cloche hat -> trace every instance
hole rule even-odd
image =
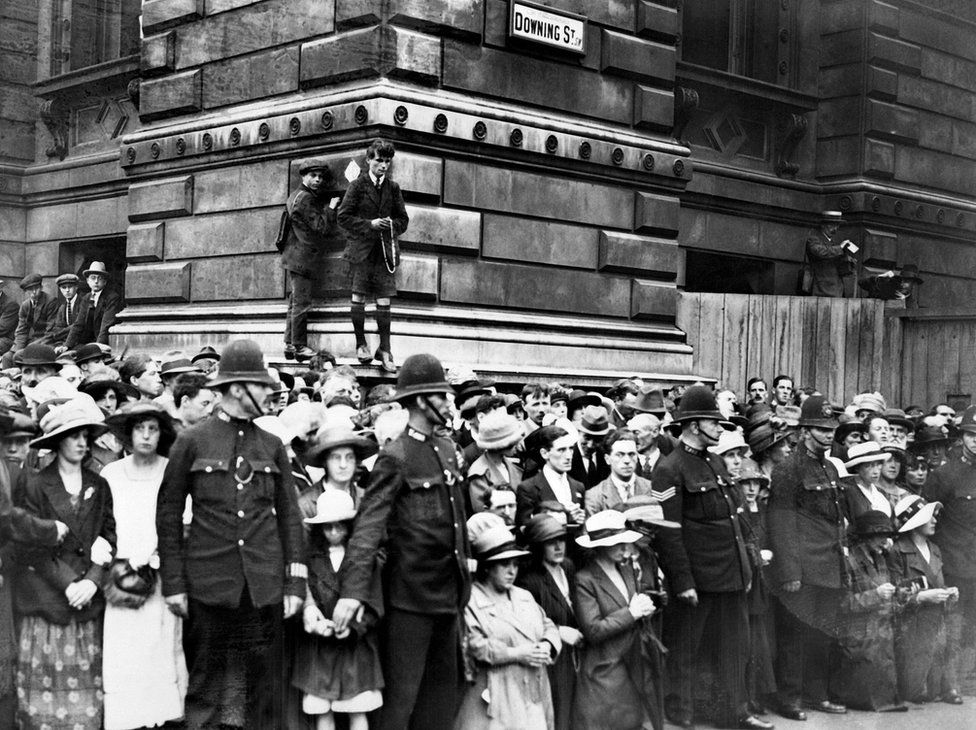
[[[550,513],[540,513],[534,515],[527,520],[523,528],[523,536],[527,542],[538,545],[558,538],[565,537],[567,533],[566,525],[558,520]]]
[[[149,418],[154,418],[159,422],[160,436],[157,452],[164,456],[168,454],[169,449],[175,440],[176,434],[172,417],[160,404],[154,401],[139,400],[122,405],[118,412],[109,416],[106,420],[106,424],[126,447],[131,448],[131,430],[136,422]]]
[[[506,449],[518,443],[524,436],[522,425],[516,417],[503,410],[497,410],[487,414],[481,422],[478,431],[474,436],[475,444],[481,449],[487,451],[498,451]]]
[[[51,406],[39,421],[43,435],[31,441],[30,445],[36,448],[54,449],[64,436],[72,432],[83,429],[99,434],[104,433],[107,429],[104,416],[101,410],[90,397],[82,394],[76,394],[73,398]]]
[[[518,548],[511,530],[503,524],[493,526],[486,529],[472,539],[472,549],[476,559],[482,562],[491,562],[526,556],[528,552]]]

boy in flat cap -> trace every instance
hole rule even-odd
[[[349,185],[338,212],[338,222],[348,236],[344,256],[351,268],[351,315],[357,346],[356,358],[365,365],[377,358],[386,372],[396,372],[390,344],[391,298],[396,295],[395,269],[399,260],[395,240],[406,230],[409,220],[399,185],[391,179],[388,173],[395,151],[393,143],[376,139],[367,150],[367,169]],[[365,337],[365,303],[368,296],[375,297],[377,327],[380,339],[379,348],[371,356]]]
[[[21,350],[29,344],[43,338],[49,319],[53,316],[58,303],[42,289],[42,279],[39,274],[33,273],[24,277],[19,284],[20,288],[25,292],[25,296],[19,308],[18,321],[14,337],[14,342],[10,350],[11,355]]]
[[[63,345],[72,327],[76,321],[80,310],[80,298],[78,294],[80,280],[75,273],[65,273],[58,276],[55,282],[58,288],[60,296],[56,310],[49,319],[43,340],[44,343],[55,347]]]
[[[301,184],[289,198],[287,208],[290,224],[288,234],[282,252],[282,266],[288,273],[289,299],[285,330],[285,358],[303,361],[310,359],[316,352],[307,345],[307,321],[312,302],[312,287],[314,276],[322,264],[322,256],[328,242],[337,232],[335,211],[340,199],[334,196],[326,205],[325,192],[334,182],[328,165],[322,158],[309,158],[300,163]]]

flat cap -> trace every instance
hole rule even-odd
[[[322,170],[328,172],[330,169],[328,162],[323,158],[317,157],[303,159],[299,167],[299,171],[302,175],[315,170]]]
[[[23,291],[33,287],[42,285],[42,277],[38,274],[32,273],[27,275],[19,282],[19,286]]]
[[[66,273],[58,276],[55,282],[57,286],[60,286],[70,284],[79,284],[79,279],[77,275],[73,273]]]

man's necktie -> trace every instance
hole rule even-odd
[[[72,324],[72,304],[69,299],[66,304],[66,324]]]

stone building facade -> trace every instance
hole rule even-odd
[[[554,374],[599,385],[631,373],[690,380],[692,348],[674,322],[680,289],[793,294],[807,231],[826,206],[845,211],[846,229],[872,267],[918,264],[925,282],[920,297],[923,307],[968,304],[974,291],[976,112],[976,21],[966,3],[862,0],[540,0],[112,0],[0,1],[0,274],[10,280],[36,270],[50,280],[93,259],[107,260],[129,303],[114,334],[122,342],[160,352],[248,334],[276,354],[281,348],[285,285],[273,243],[283,203],[298,181],[297,160],[315,153],[334,162],[337,192],[346,184],[342,173],[377,135],[397,144],[393,176],[403,188],[410,216],[394,309],[394,351],[399,358],[424,349],[504,378]],[[313,343],[352,356],[345,271],[338,242],[318,283],[322,302],[312,320]],[[579,46],[511,33],[515,9],[554,22],[586,27]]]

